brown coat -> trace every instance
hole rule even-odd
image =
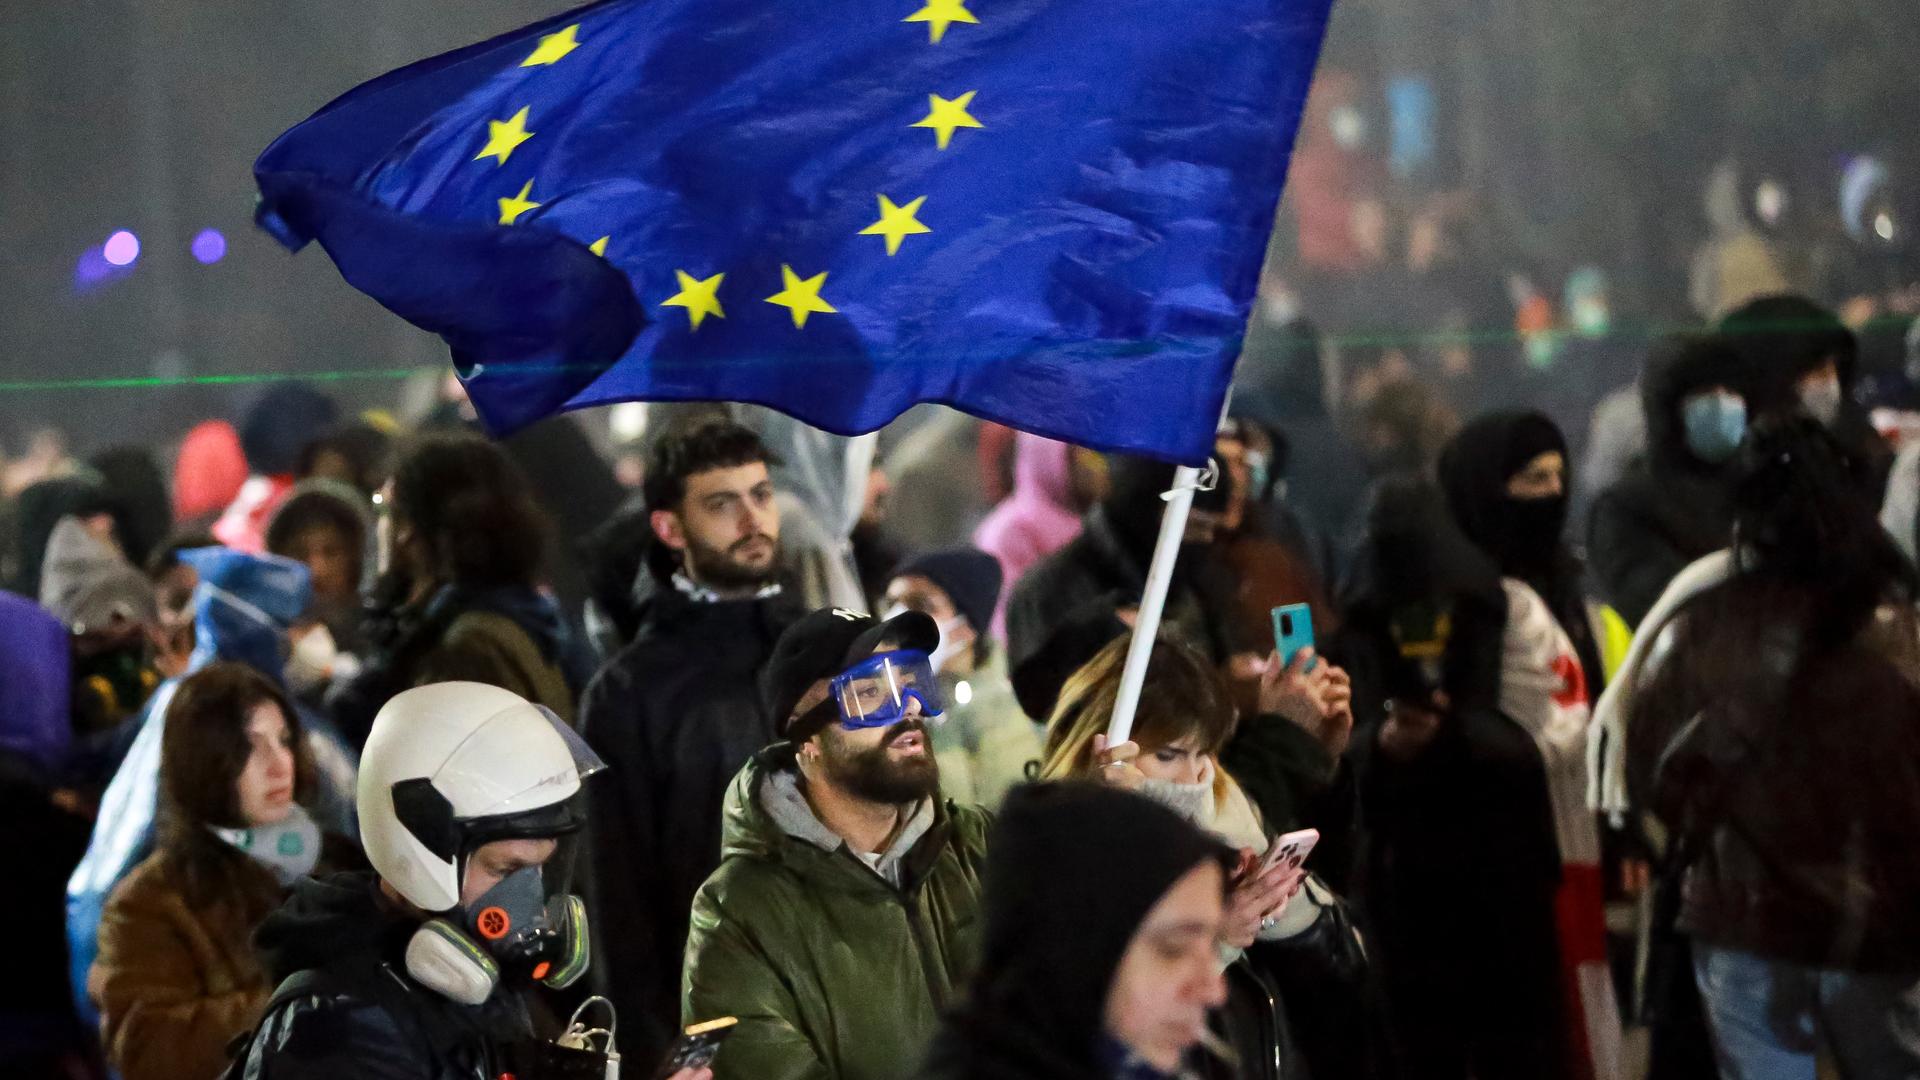
[[[214,1080],[227,1066],[226,1044],[256,1024],[273,988],[253,952],[251,934],[271,908],[233,898],[197,909],[190,906],[172,880],[158,853],[137,866],[110,894],[99,929],[99,950],[87,986],[102,1015],[102,1039],[109,1061],[124,1080]],[[268,878],[258,896],[279,895]],[[245,870],[267,878],[265,869],[250,865]]]
[[[1913,976],[1920,968],[1920,764],[1920,620],[1903,604],[1887,604],[1855,639],[1802,661],[1799,654],[1813,599],[1808,590],[1737,580],[1690,603],[1664,630],[1636,694],[1626,776],[1635,802],[1693,838],[1695,849],[1683,876],[1681,927],[1702,942],[1813,967]]]

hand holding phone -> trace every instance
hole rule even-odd
[[[675,1080],[682,1072],[696,1072],[710,1067],[721,1045],[740,1021],[734,1017],[726,1017],[689,1026],[671,1047],[665,1060],[656,1075],[656,1080]]]
[[[1250,849],[1244,851],[1245,865],[1234,881],[1223,926],[1222,937],[1226,944],[1243,949],[1251,946],[1261,933],[1271,928],[1300,888],[1305,876],[1303,865],[1319,836],[1318,832],[1310,829],[1287,834],[1274,840],[1265,853],[1256,859]]]
[[[1263,874],[1273,868],[1284,864],[1290,869],[1300,869],[1321,838],[1317,829],[1308,828],[1284,834],[1275,838],[1261,859],[1258,872]]]
[[[1310,605],[1299,603],[1274,608],[1271,613],[1278,659],[1282,667],[1290,667],[1301,654],[1315,647],[1315,637]],[[1318,663],[1318,657],[1310,658],[1306,671],[1312,672]]]

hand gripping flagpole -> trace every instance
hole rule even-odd
[[[1109,747],[1129,740],[1154,641],[1156,641],[1173,573],[1190,514],[1194,493],[1198,490],[1212,490],[1217,478],[1217,463],[1210,462],[1206,470],[1183,465],[1176,470],[1170,490],[1161,496],[1166,503],[1159,531],[1107,735]],[[1224,425],[1232,399],[1231,383],[1221,409],[1221,420]]]

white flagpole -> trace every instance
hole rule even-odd
[[[1167,504],[1150,566],[1108,732],[1108,745],[1116,745],[1129,739],[1153,644],[1157,637],[1176,561],[1186,528],[1195,491],[1200,482],[1201,469],[1183,466],[1176,470],[1171,489],[1164,497]]]

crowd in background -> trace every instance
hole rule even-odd
[[[598,920],[591,986],[616,1004],[629,1059],[654,1061],[685,1022],[741,1017],[715,1066],[724,1078],[960,1076],[1565,1077],[1690,1076],[1811,1076],[1816,1055],[1861,1078],[1920,1069],[1920,632],[1915,623],[1920,454],[1882,404],[1920,360],[1868,370],[1855,329],[1810,299],[1738,292],[1754,253],[1728,250],[1713,284],[1714,322],[1647,347],[1630,388],[1562,333],[1525,387],[1477,387],[1471,361],[1428,371],[1397,350],[1327,342],[1270,278],[1207,485],[1196,496],[1129,742],[1106,742],[1173,466],[1083,450],[936,409],[917,410],[876,439],[841,440],[745,405],[646,406],[643,426],[559,418],[503,443],[481,437],[455,387],[426,416],[348,415],[320,389],[293,382],[266,387],[238,418],[207,418],[167,447],[116,446],[76,460],[51,424],[7,458],[0,541],[0,796],[20,837],[7,915],[32,980],[8,980],[0,1052],[32,1075],[214,1078],[302,951],[272,914],[303,880],[360,869],[354,771],[384,708],[405,690],[449,682],[485,682],[561,717],[603,761],[571,868]],[[925,656],[931,692],[892,726],[865,725],[821,688],[893,654]],[[1316,648],[1281,656],[1269,613],[1291,603],[1311,610]],[[1155,975],[1129,944],[1180,910],[1208,932],[1168,937]],[[1321,836],[1305,867],[1261,863],[1274,837],[1309,827]],[[1542,406],[1462,412],[1533,388]],[[1167,1014],[1204,1014],[1210,1052]],[[547,993],[539,1017],[565,1016],[577,990]]]

